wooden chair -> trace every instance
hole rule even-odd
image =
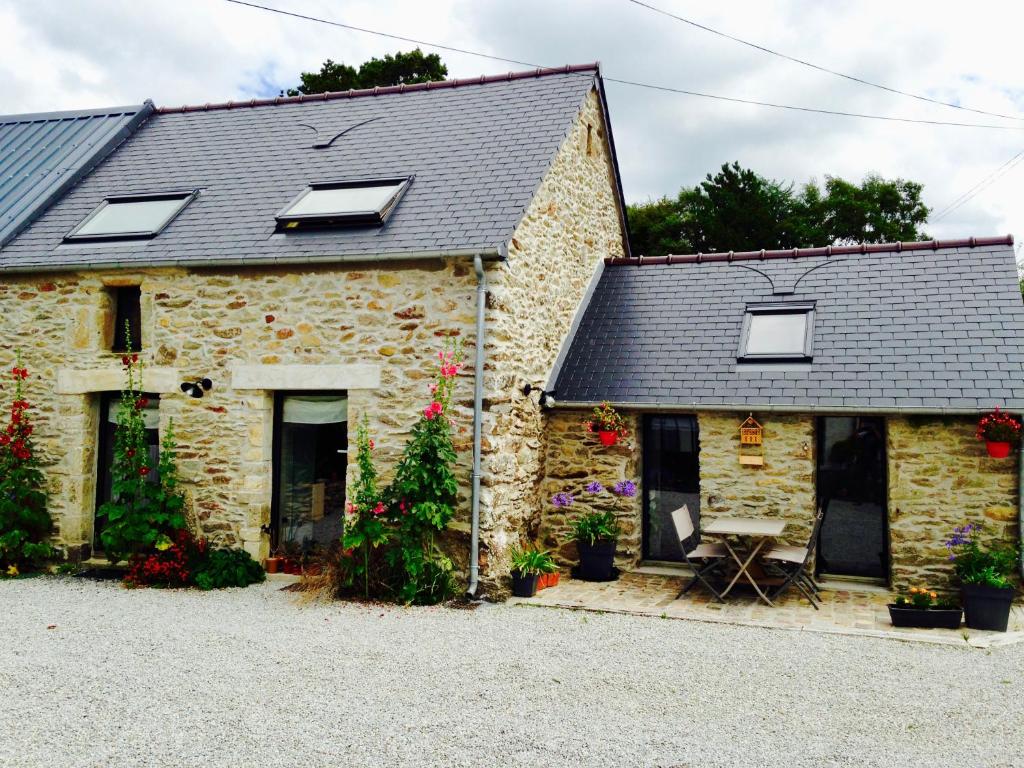
[[[715,543],[700,543],[695,546],[687,542],[696,532],[687,504],[671,513],[672,520],[684,559],[694,572],[694,576],[678,595],[677,599],[688,592],[699,580],[717,599],[722,600],[722,594],[706,579],[707,575],[722,565],[729,554],[723,545]]]
[[[816,546],[824,512],[823,507],[818,507],[808,544],[804,547],[792,545],[776,545],[762,555],[762,560],[767,566],[780,572],[785,579],[770,597],[772,601],[793,584],[809,601],[814,608],[818,611],[819,587],[806,569]]]

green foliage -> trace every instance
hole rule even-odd
[[[675,199],[666,198],[628,207],[633,253],[653,256],[676,253],[781,249],[837,244],[890,242],[927,239],[921,228],[930,212],[921,200],[922,184],[901,179],[889,180],[870,174],[858,185],[836,177],[827,177],[823,189],[814,182],[807,183],[800,191],[735,164],[724,164],[720,171],[692,189],[682,189]]]
[[[39,467],[32,436],[34,429],[29,412],[31,405],[24,397],[23,384],[30,374],[19,359],[11,371],[14,393],[8,424],[0,432],[0,574],[9,572],[13,574],[36,567],[56,553],[45,540],[52,531],[53,525],[46,507],[47,498],[44,489],[44,479]]]
[[[572,524],[570,539],[579,542],[593,544],[598,541],[607,541],[616,540],[621,532],[619,524],[612,510],[601,512],[589,512],[576,519]]]
[[[369,437],[366,416],[358,425],[356,434],[358,475],[353,486],[352,498],[347,505],[345,530],[342,539],[342,547],[345,552],[340,582],[341,588],[347,588],[360,584],[365,598],[371,595],[371,573],[375,567],[374,551],[389,540],[391,531],[385,514],[387,510],[381,498],[377,485],[377,472],[373,462],[374,443]]]
[[[559,569],[548,551],[540,550],[535,546],[531,546],[524,549],[514,548],[510,549],[510,557],[513,571],[525,575],[536,573],[552,573]]]
[[[300,74],[301,85],[296,88],[287,90],[287,95],[294,96],[355,89],[368,88],[444,80],[449,72],[437,53],[425,55],[418,47],[411,51],[385,55],[383,59],[373,58],[361,65],[359,69],[327,59],[317,73],[304,72]]]
[[[193,584],[202,590],[208,590],[232,587],[242,587],[265,581],[265,574],[262,567],[243,549],[218,548],[207,550],[205,558],[200,561],[192,571],[191,578]]]
[[[142,393],[142,364],[137,355],[129,351],[122,359],[126,374],[126,385],[122,392],[115,436],[112,490],[112,500],[101,506],[99,514],[107,517],[107,524],[101,535],[105,553],[112,562],[129,559],[133,555],[167,545],[178,531],[185,527],[184,498],[178,490],[178,479],[175,464],[173,422],[169,426],[161,445],[161,454],[157,467],[151,466],[146,438],[143,411],[148,402]],[[126,322],[126,340],[130,347],[130,333]],[[159,479],[154,483],[151,475],[156,470]]]
[[[979,585],[997,588],[1006,588],[1012,586],[1009,577],[1015,570],[1020,552],[1014,544],[991,544],[983,547],[978,539],[982,525],[973,523],[955,529],[952,537],[944,543],[950,553],[950,558],[954,563],[954,571],[960,583],[966,585]]]

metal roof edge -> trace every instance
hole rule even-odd
[[[940,406],[929,407],[925,406],[904,407],[894,406],[841,406],[733,403],[709,404],[694,402],[663,403],[608,401],[612,407],[623,410],[661,412],[745,412],[799,414],[880,414],[903,415],[967,415],[971,416],[990,411],[997,406],[1002,410],[1013,413],[1024,412],[1024,404],[1016,406],[1005,406],[1001,403],[971,408]],[[604,401],[563,401],[558,399],[556,394],[554,404],[549,407],[556,409],[589,409],[602,405]]]
[[[0,115],[0,124],[36,122],[46,120],[70,119],[82,117],[105,116],[126,115],[140,112],[149,107],[152,112],[155,108],[152,101],[148,99],[141,104],[100,108],[32,113]]]
[[[474,248],[470,249],[452,249],[313,257],[309,256],[238,259],[227,258],[198,261],[186,259],[151,259],[147,260],[131,259],[120,260],[116,259],[75,264],[31,265],[22,265],[11,267],[0,265],[0,276],[10,274],[33,274],[122,269],[150,269],[171,268],[194,269],[235,267],[248,268],[284,267],[301,265],[322,266],[337,264],[410,261],[452,258],[470,258],[478,255],[489,261],[501,261],[503,257],[500,248]]]
[[[89,156],[87,160],[77,169],[60,180],[32,209],[22,220],[15,223],[6,234],[0,237],[0,251],[37,219],[72,187],[90,173],[143,124],[155,110],[153,102],[147,99],[137,110],[134,115]],[[104,115],[109,113],[101,111],[96,115]],[[5,271],[0,267],[0,273]]]

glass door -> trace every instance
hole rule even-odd
[[[824,510],[817,551],[817,571],[824,574],[885,580],[888,572],[888,537],[887,528],[885,427],[883,419],[878,417],[823,417],[818,420],[818,453],[817,486],[818,503]]]
[[[102,552],[102,542],[100,536],[107,523],[107,517],[98,513],[102,505],[112,500],[112,471],[117,420],[121,405],[121,393],[103,393],[101,397],[100,409],[101,409],[98,439],[96,512],[94,520],[93,551]],[[143,413],[146,441],[148,449],[150,466],[157,467],[159,454],[159,395],[145,393],[141,396],[148,401]],[[159,480],[157,472],[153,472],[147,477],[147,481],[155,483]]]
[[[275,483],[272,514],[274,546],[291,555],[325,549],[341,538],[344,522],[348,435],[348,407],[346,394],[278,394],[275,405],[275,444],[274,467]]]
[[[699,449],[697,420],[695,416],[665,415],[646,415],[643,424],[643,556],[645,560],[679,562],[683,560],[681,548],[675,534],[671,513],[684,505],[688,506],[696,531],[700,530]]]

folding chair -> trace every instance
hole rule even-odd
[[[784,581],[769,598],[773,601],[790,586],[795,585],[817,611],[820,589],[807,570],[808,563],[816,547],[824,512],[823,508],[819,506],[815,519],[809,541],[806,547],[790,545],[776,545],[761,556],[767,566],[774,568],[783,575]]]
[[[694,576],[678,595],[677,599],[687,593],[699,580],[717,599],[722,600],[721,592],[711,585],[707,579],[707,575],[722,565],[728,556],[728,552],[722,544],[712,543],[700,543],[695,546],[687,541],[696,532],[687,504],[671,513],[672,520],[684,559],[694,572]]]

